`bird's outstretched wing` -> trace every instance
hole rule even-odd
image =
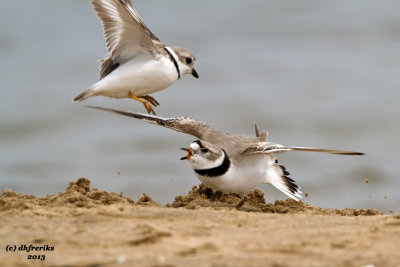
[[[149,123],[156,124],[170,129],[197,137],[199,139],[206,141],[212,141],[212,138],[217,135],[226,135],[222,132],[213,128],[207,124],[193,119],[184,117],[170,118],[164,118],[156,116],[139,113],[112,109],[94,106],[87,106],[87,107],[106,111],[115,113],[126,116],[131,117],[145,121]]]
[[[96,12],[102,23],[108,51],[108,55],[101,61],[100,70],[100,79],[101,79],[111,72],[122,63],[140,54],[146,54],[151,57],[158,53],[157,47],[164,46],[160,41],[147,27],[143,22],[129,0],[92,0],[92,4]]]
[[[142,20],[137,12],[134,7],[130,0],[126,0],[124,1],[120,0],[121,2],[125,2],[125,4],[128,9],[131,13],[134,18],[140,23],[143,29],[147,31],[148,34],[151,38],[153,42],[155,42],[157,41],[161,43],[161,42],[157,36],[148,28]]]
[[[334,154],[347,155],[364,155],[364,153],[358,152],[349,151],[341,150],[335,150],[315,148],[303,147],[297,147],[285,146],[277,144],[266,142],[259,142],[249,146],[249,147],[242,152],[244,154],[249,154],[247,155],[256,154],[266,154],[283,152],[290,151],[298,151],[317,152]]]

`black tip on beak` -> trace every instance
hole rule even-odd
[[[199,77],[199,76],[195,69],[193,67],[192,72],[193,73],[191,73],[194,77],[198,79]]]
[[[192,155],[192,150],[189,148],[190,149],[186,148],[180,148],[180,149],[185,151],[188,152],[188,155],[181,158],[179,159],[181,160],[185,160],[190,159],[193,154]]]
[[[179,148],[182,150],[187,152],[189,150],[186,148]],[[186,160],[187,158],[187,156],[180,158],[180,160]]]

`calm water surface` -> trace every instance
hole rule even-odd
[[[231,133],[253,135],[253,122],[270,132],[269,139],[280,144],[345,149],[366,152],[365,157],[350,157],[296,152],[280,155],[280,162],[285,165],[304,192],[310,195],[305,201],[319,206],[337,208],[350,207],[400,211],[399,179],[398,174],[400,147],[399,142],[400,122],[399,92],[400,78],[400,3],[396,1],[201,1],[137,1],[135,5],[142,18],[158,37],[169,45],[183,45],[196,55],[200,80],[187,75],[168,89],[152,95],[162,104],[156,110],[159,116],[189,116]],[[187,162],[179,161],[183,153],[178,148],[188,145],[194,138],[135,120],[85,108],[79,103],[71,103],[71,99],[98,79],[98,61],[106,52],[101,26],[88,1],[0,1],[0,190],[11,188],[21,193],[29,193],[42,196],[63,191],[69,182],[83,176],[90,178],[94,187],[123,193],[135,199],[145,192],[161,203],[172,202],[176,195],[183,194],[199,183]],[[82,103],[144,112],[143,105],[129,100],[117,100],[98,97]],[[283,199],[284,195],[267,185],[262,185],[267,200]]]

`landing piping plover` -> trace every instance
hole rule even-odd
[[[158,101],[149,95],[150,94],[164,89],[170,86],[182,76],[186,74],[191,74],[197,78],[199,77],[194,67],[195,63],[195,58],[193,54],[185,48],[177,46],[166,47],[147,27],[143,22],[134,8],[130,0],[92,0],[92,4],[96,12],[102,23],[108,52],[105,58],[100,61],[100,80],[89,88],[74,98],[73,101],[81,101],[93,96],[101,95],[114,98],[131,98],[143,103],[148,113],[155,113],[151,105],[155,106],[159,105]]]
[[[244,136],[233,136],[219,130],[213,128],[205,123],[188,118],[181,117],[177,118],[166,118],[138,113],[91,106],[93,108],[108,111],[142,120],[150,123],[155,124],[194,136],[199,139],[190,144],[189,148],[181,148],[189,153],[180,159],[189,161],[196,175],[203,184],[210,186],[219,191],[225,192],[238,193],[241,195],[241,201],[237,206],[238,209],[244,202],[244,195],[261,184],[270,184],[292,199],[299,201],[302,193],[294,180],[288,177],[289,173],[284,166],[278,164],[278,160],[273,154],[290,151],[298,151],[319,152],[344,155],[364,155],[364,153],[340,150],[321,149],[317,148],[285,146],[267,141],[267,132],[259,132],[255,125],[256,134],[255,138]]]

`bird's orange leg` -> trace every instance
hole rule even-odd
[[[153,105],[153,106],[157,106],[160,105],[158,101],[156,99],[149,95],[146,95],[142,96],[138,96],[138,98],[141,98],[147,101]]]
[[[156,114],[153,109],[150,103],[135,96],[130,92],[128,93],[128,97],[133,99],[141,103],[145,106],[146,109],[149,114],[153,114],[156,115]]]

